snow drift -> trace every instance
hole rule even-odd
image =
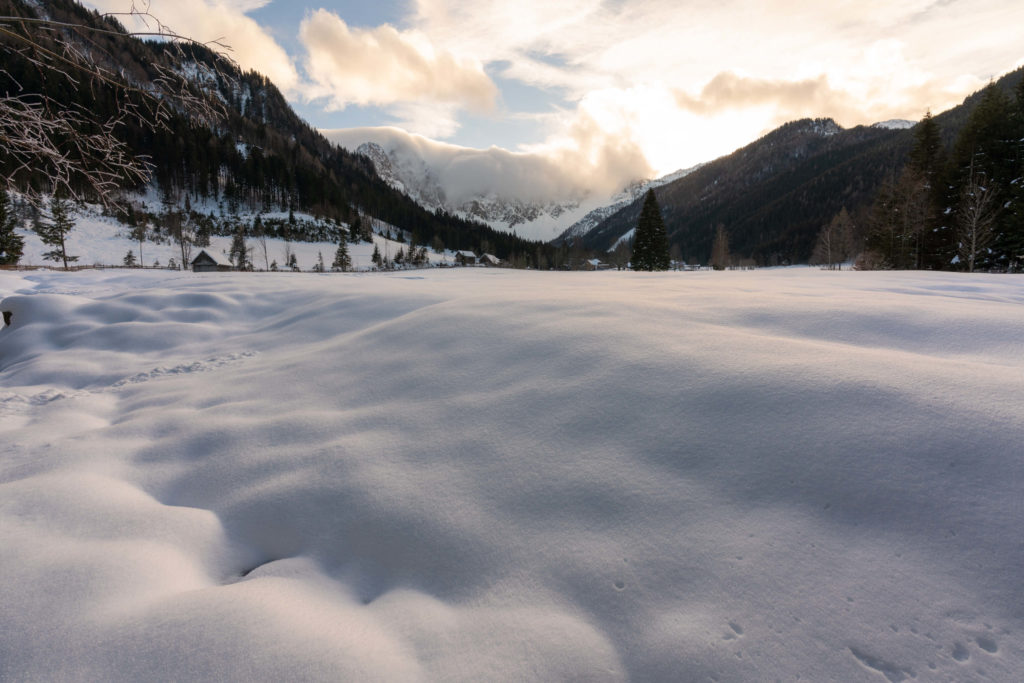
[[[1011,277],[916,273],[870,274],[798,270],[744,273],[539,273],[462,269],[374,275],[129,272],[0,273],[0,309],[13,314],[0,333],[0,672],[2,680],[815,680],[1024,680],[1022,502],[1024,281]]]

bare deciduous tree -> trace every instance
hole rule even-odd
[[[118,135],[119,129],[131,123],[152,130],[166,126],[174,112],[186,113],[191,120],[210,123],[224,119],[224,105],[208,91],[214,82],[211,66],[189,62],[200,78],[195,78],[158,63],[149,65],[155,76],[139,83],[118,67],[118,61],[95,40],[103,35],[158,38],[164,41],[169,64],[187,62],[182,45],[202,45],[222,54],[228,48],[219,41],[199,43],[170,29],[148,12],[132,3],[127,12],[102,15],[98,23],[64,22],[40,16],[0,15],[0,53],[25,59],[48,77],[62,82],[74,92],[87,88],[109,87],[117,98],[116,113],[103,121],[85,107],[61,102],[44,93],[27,92],[6,69],[0,69],[0,144],[7,157],[8,176],[1,181],[9,191],[22,192],[35,202],[41,193],[60,193],[74,201],[93,199],[105,205],[118,205],[118,193],[121,187],[144,183],[151,177],[152,165],[148,159],[137,157]],[[49,187],[33,188],[30,178],[44,176]],[[142,28],[137,31],[125,31],[119,22],[123,18]]]
[[[731,265],[731,259],[729,251],[728,235],[724,225],[720,224],[717,228],[711,252],[710,263],[715,270],[723,270],[727,268]]]
[[[978,258],[992,243],[994,236],[993,229],[999,208],[996,199],[997,192],[994,188],[986,186],[983,175],[975,170],[972,162],[967,180],[962,191],[960,208],[958,214],[958,255],[962,263],[966,263],[969,272],[974,272]]]
[[[824,265],[829,270],[841,268],[841,263],[849,257],[853,247],[854,224],[844,206],[839,213],[827,224],[820,230],[811,258],[811,263],[815,265]]]

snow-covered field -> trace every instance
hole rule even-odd
[[[0,330],[0,680],[701,681],[1024,681],[1024,278],[957,274],[824,272],[810,269],[716,273],[547,273],[454,269],[388,274],[194,274],[159,271],[0,272],[0,310],[12,312],[12,325]]]
[[[158,243],[148,240],[143,243],[140,256],[139,243],[130,238],[127,227],[114,219],[100,215],[94,206],[84,211],[78,208],[74,214],[75,226],[67,238],[67,254],[79,257],[76,265],[87,266],[99,265],[118,266],[123,264],[125,256],[130,250],[140,264],[149,267],[155,265],[166,266],[172,258],[180,266],[182,259],[181,248],[170,240]],[[257,239],[249,238],[247,243],[255,270],[267,270],[275,260],[281,270],[285,269],[287,248],[296,255],[298,265],[302,271],[312,271],[321,254],[327,268],[331,267],[338,244],[328,242],[286,242],[280,239],[268,238],[266,254]],[[410,246],[373,234],[374,244],[362,242],[348,245],[353,270],[373,270],[372,253],[375,245],[382,256],[392,259],[400,249],[406,252]],[[26,226],[16,231],[23,237],[25,246],[21,264],[59,266],[63,264],[44,261],[43,255],[54,248],[44,244],[36,233]],[[207,252],[226,257],[232,243],[232,237],[212,236]],[[454,252],[437,253],[427,249],[428,259],[432,265],[455,265]],[[261,214],[265,217],[284,218],[288,214]],[[192,247],[191,258],[197,256],[202,247]],[[245,215],[241,219],[250,225],[254,215]],[[310,215],[297,214],[301,219],[313,220]]]

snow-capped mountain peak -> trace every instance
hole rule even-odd
[[[892,119],[876,123],[871,126],[875,128],[897,130],[903,130],[911,128],[915,126],[917,122],[903,119]]]

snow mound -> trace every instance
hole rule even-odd
[[[1020,342],[1024,335],[1024,281],[1011,277],[926,273],[841,273],[804,269],[725,273],[543,273],[456,268],[404,274],[189,274],[149,271],[0,273],[0,310],[13,312],[0,340],[0,680],[730,680],[1024,680],[1021,544],[1024,420]]]

